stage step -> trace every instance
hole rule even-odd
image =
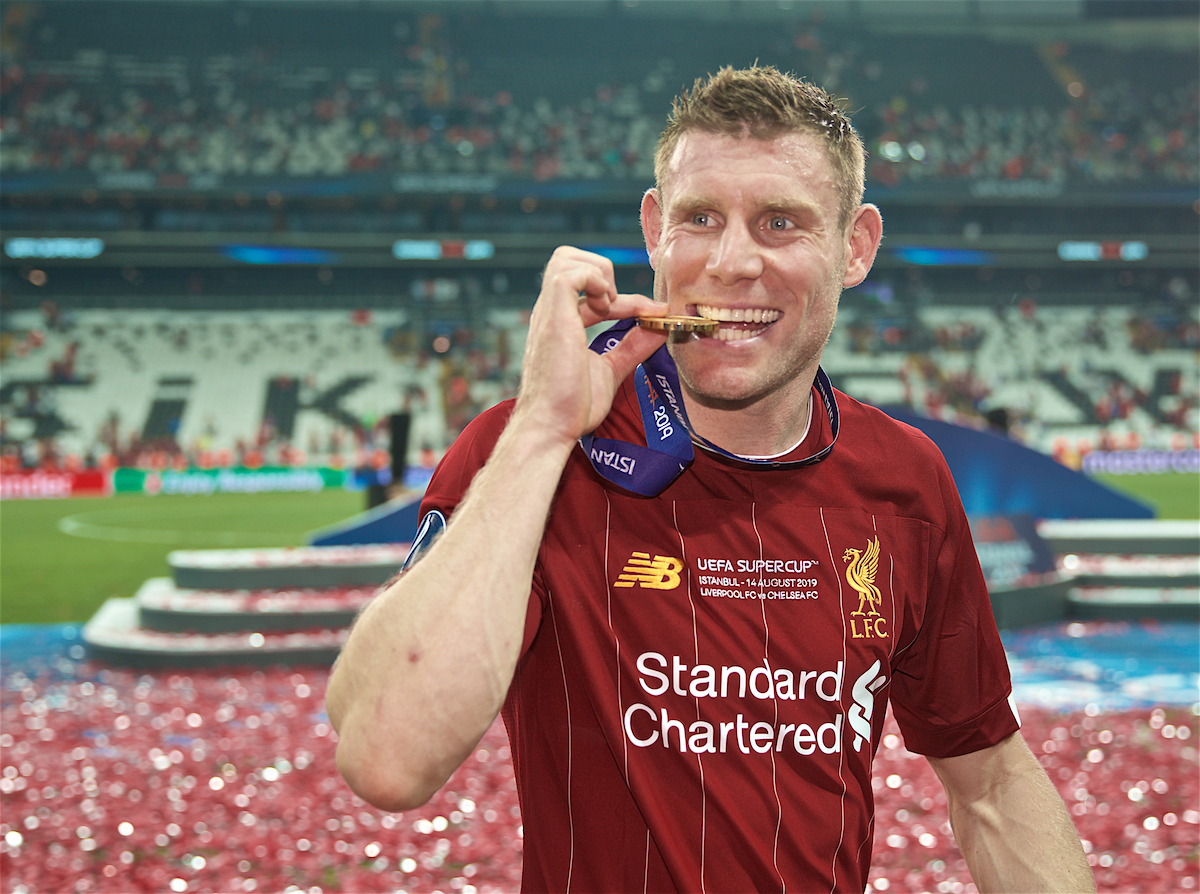
[[[1200,587],[1074,587],[1068,592],[1067,605],[1069,616],[1080,620],[1123,619],[1187,620],[1200,622]]]
[[[182,550],[170,551],[168,559],[175,585],[180,588],[211,590],[312,588],[377,585],[387,582],[398,572],[409,551],[409,544],[371,544],[351,546],[316,546],[292,548]]]
[[[1128,587],[1143,588],[1200,587],[1200,555],[1160,555],[1069,554],[1058,559],[1060,569],[1074,577],[1076,585],[1082,587]]]
[[[132,599],[110,598],[84,627],[82,636],[91,657],[129,666],[219,666],[245,664],[330,664],[335,658],[358,611],[396,574],[408,553],[409,544],[368,544],[364,545],[258,549],[176,550],[167,556],[173,576],[147,580]]]
[[[1151,519],[1076,519],[1072,520],[1044,520],[1037,525],[1038,533],[1058,555],[1077,553],[1099,553],[1169,555],[1200,555],[1200,521],[1193,520]]]
[[[156,666],[211,667],[276,664],[331,664],[348,635],[348,628],[295,631],[204,633],[183,633],[152,630],[141,626],[139,608],[135,598],[110,598],[85,625],[82,636],[91,658],[126,666],[145,667]]]
[[[1072,580],[1065,604],[1067,617],[1080,619],[1131,620],[1200,620],[1200,522],[1193,520],[1082,519],[1078,520],[1046,520],[1038,524],[1038,534],[1053,547],[1058,569]]]
[[[357,613],[377,592],[378,586],[255,590],[213,590],[178,588],[169,577],[147,579],[134,597],[142,627],[165,632],[192,632],[201,633],[289,631],[345,627],[352,623]]]
[[[1049,573],[1017,584],[989,587],[989,596],[997,626],[1000,630],[1033,626],[1062,619],[1066,611],[1067,595],[1072,582],[1070,576],[1057,573]]]

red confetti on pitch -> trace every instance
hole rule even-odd
[[[1200,778],[1197,771],[1197,719],[1193,711],[1181,708],[1159,708],[1103,713],[1093,707],[1069,713],[1022,708],[1023,734],[1065,801],[1083,841],[1099,892],[1196,891],[1200,865]],[[876,891],[977,892],[955,843],[948,821],[945,793],[925,758],[907,751],[890,715],[873,771],[877,817],[874,860],[869,880]]]
[[[0,859],[6,892],[222,892],[313,891],[513,891],[519,888],[521,843],[519,814],[506,736],[499,724],[488,731],[475,752],[426,807],[399,815],[378,811],[354,796],[338,776],[334,762],[335,738],[322,708],[328,671],[283,669],[147,674],[95,668],[92,680],[51,682],[11,674],[2,696]]]
[[[322,707],[329,672],[320,668],[138,673],[78,663],[72,673],[7,674],[0,695],[0,866],[4,892],[222,892],[313,891],[506,892],[520,888],[521,826],[507,741],[502,725],[493,725],[474,753],[425,807],[399,814],[381,812],[360,801],[340,780],[334,762],[335,741]],[[1024,733],[1073,813],[1101,891],[1196,891],[1200,813],[1196,716],[1184,708],[1105,713],[1089,710],[1067,713],[1026,711]],[[926,761],[906,750],[890,717],[876,763],[877,828],[872,890],[959,892],[975,890],[947,823],[944,793]]]

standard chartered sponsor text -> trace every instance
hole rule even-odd
[[[738,711],[731,719],[697,719],[689,722],[672,716],[666,707],[636,702],[625,707],[622,718],[624,734],[637,747],[659,746],[691,753],[727,753],[735,750],[745,754],[790,750],[807,756],[819,751],[830,755],[841,751],[844,715],[840,710],[808,722],[793,723],[759,720]],[[689,665],[679,656],[646,651],[637,658],[640,688],[649,696],[674,695],[697,699],[753,699],[765,701],[827,703],[840,707],[845,671],[844,661],[838,661],[835,668],[824,670],[797,670],[770,667],[767,662],[748,668],[738,665]],[[697,701],[702,715],[704,702]]]

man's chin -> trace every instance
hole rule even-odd
[[[685,394],[693,401],[707,407],[733,410],[752,405],[771,389],[764,387],[762,382],[746,376],[731,375],[732,370],[720,370],[710,374],[698,373],[694,370],[680,369],[680,378]]]

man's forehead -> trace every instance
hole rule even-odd
[[[817,162],[827,169],[833,170],[826,143],[818,135],[805,131],[788,131],[768,137],[753,136],[747,130],[739,134],[718,133],[699,130],[684,132],[679,138],[666,167],[668,172],[676,173],[682,164],[692,163],[697,157],[706,157],[715,154],[733,154],[807,160],[811,163]]]
[[[739,173],[738,164],[752,176],[761,175],[764,183],[774,181],[769,192],[759,197],[759,205],[783,210],[796,205],[812,205],[826,190],[833,201],[837,201],[836,181],[825,143],[820,137],[803,131],[791,131],[767,138],[752,136],[747,133],[736,135],[690,131],[681,136],[666,168],[664,182],[659,184],[660,194],[670,203],[682,202],[688,204],[721,190]],[[722,156],[730,167],[722,169]],[[698,176],[689,176],[698,170],[703,172]]]

